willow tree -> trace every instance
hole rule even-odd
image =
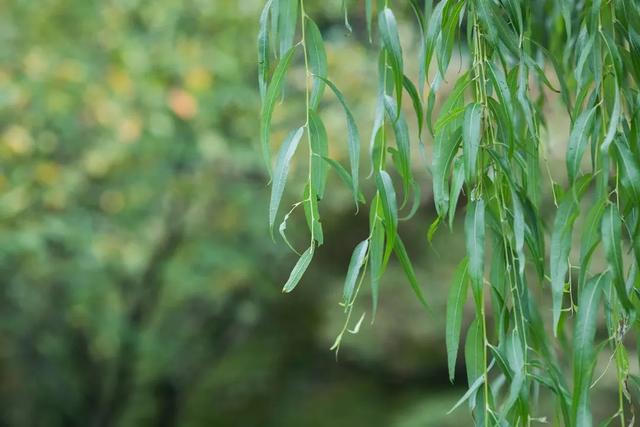
[[[414,215],[421,197],[411,169],[412,146],[421,146],[424,134],[429,133],[433,152],[426,165],[431,174],[437,219],[428,228],[431,235],[444,222],[451,226],[463,193],[466,255],[460,262],[450,287],[446,317],[446,342],[450,377],[453,381],[461,332],[462,308],[470,290],[476,313],[463,341],[468,390],[455,407],[467,401],[477,425],[526,425],[546,417],[566,426],[592,426],[589,392],[597,384],[594,366],[598,352],[610,352],[617,374],[619,407],[606,422],[634,423],[628,388],[640,383],[629,367],[628,346],[640,329],[636,314],[640,309],[640,91],[640,2],[625,0],[450,0],[417,2],[364,1],[369,42],[378,49],[378,88],[367,159],[376,191],[370,195],[361,194],[361,139],[357,124],[341,92],[328,75],[326,53],[321,31],[305,8],[304,0],[267,0],[260,19],[258,40],[260,93],[262,97],[261,144],[272,187],[268,221],[272,231],[278,220],[290,162],[300,144],[308,144],[308,172],[301,199],[284,215],[278,230],[285,240],[286,221],[300,207],[309,229],[309,244],[293,268],[283,290],[288,293],[297,286],[323,240],[320,204],[326,194],[327,175],[334,170],[352,193],[355,205],[368,209],[369,232],[353,250],[344,284],[345,327],[333,346],[337,351],[345,329],[359,326],[354,304],[363,287],[370,286],[374,317],[378,301],[378,285],[391,257],[397,258],[419,300],[427,305],[398,229],[398,223]],[[283,84],[293,61],[303,62],[306,73],[305,110],[299,117],[300,125],[281,142],[272,166],[270,128],[273,107],[283,96]],[[545,171],[546,157],[541,133],[546,125],[543,109],[548,91],[558,91],[570,123],[566,160],[567,185],[557,185]],[[327,86],[344,108],[349,158],[347,167],[329,156],[320,100]],[[420,47],[409,53],[401,45],[393,7],[411,5],[421,36]],[[469,59],[446,96],[439,95],[455,46],[467,46]],[[544,224],[541,214],[541,190],[552,187],[555,205],[554,224]],[[407,55],[420,58],[418,78],[410,79],[403,69]],[[553,397],[555,412],[543,415],[537,401],[543,393]],[[541,294],[549,294],[552,308],[548,319],[539,308]],[[595,251],[603,253],[608,265],[599,271],[590,262]],[[410,134],[405,113],[417,115],[418,135]],[[403,97],[409,99],[414,111],[402,111]],[[606,338],[595,335],[599,324],[606,325]],[[573,248],[573,233],[579,233],[579,247]],[[444,99],[436,114],[437,97]]]

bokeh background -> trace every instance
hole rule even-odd
[[[417,302],[397,265],[392,264],[382,283],[381,304],[374,326],[366,316],[360,334],[345,337],[338,359],[329,349],[345,318],[338,301],[351,250],[367,233],[367,214],[355,215],[349,196],[334,175],[322,208],[326,239],[302,283],[291,296],[280,292],[296,257],[280,240],[271,241],[267,227],[268,186],[258,149],[259,99],[257,88],[256,33],[262,0],[11,0],[0,2],[0,417],[0,426],[466,426],[471,421],[463,407],[448,417],[446,412],[466,388],[462,364],[456,386],[448,381],[444,340],[444,307],[447,285],[464,249],[460,226],[438,232],[430,246],[425,236],[434,215],[425,163],[416,154],[415,169],[423,188],[423,202],[416,218],[400,228],[433,311],[428,314]],[[340,0],[307,2],[307,9],[320,26],[328,45],[329,75],[341,87],[358,120],[366,142],[375,93],[375,50],[367,42],[361,2],[351,2],[351,34],[344,27]],[[298,61],[289,73],[285,107],[276,108],[272,141],[277,142],[301,120],[304,74]],[[344,158],[346,142],[343,112],[327,90],[322,107],[333,157]],[[410,74],[417,76],[416,28],[409,10],[398,9]],[[293,242],[305,239],[304,222],[293,220],[288,227]],[[302,189],[293,178],[284,199],[292,203]],[[364,293],[358,313],[370,311],[369,293]],[[292,175],[305,173],[302,160]]]

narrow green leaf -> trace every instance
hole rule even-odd
[[[316,76],[327,78],[327,59],[324,45],[321,33],[315,22],[307,17],[305,27],[305,36],[306,50],[309,67],[312,73]],[[309,102],[312,110],[316,110],[324,91],[325,83],[321,80],[314,77],[311,94]]]
[[[346,118],[348,134],[348,148],[350,163],[351,173],[354,191],[357,195],[359,184],[359,166],[360,144],[360,135],[354,118],[340,90],[330,81],[320,76],[316,76],[327,84],[332,90],[341,104],[344,110]]]
[[[361,193],[357,193],[354,187],[353,181],[351,177],[345,168],[337,161],[333,159],[326,157],[321,158],[329,165],[331,166],[345,185],[352,193],[357,206],[358,201],[365,203],[364,195]]]
[[[465,231],[467,255],[469,259],[469,276],[471,280],[473,293],[476,304],[479,308],[483,286],[484,264],[485,232],[485,203],[483,199],[479,199],[471,202],[467,206],[467,212],[465,222]]]
[[[447,301],[446,314],[446,342],[449,378],[452,383],[455,376],[455,369],[458,349],[461,329],[464,305],[467,298],[468,282],[468,277],[467,273],[468,265],[468,261],[466,256],[456,269],[452,283],[450,287]]]
[[[270,176],[271,174],[270,136],[271,119],[275,104],[280,92],[285,75],[295,51],[294,45],[280,60],[275,70],[271,81],[268,87],[262,107],[261,116],[261,143],[263,159]]]
[[[315,193],[321,200],[324,196],[328,170],[327,162],[322,159],[328,157],[328,145],[326,129],[319,115],[314,110],[309,110],[309,125],[308,129],[309,133],[312,152],[311,169],[311,182]]]
[[[373,224],[373,225],[369,247],[369,260],[371,271],[372,309],[372,323],[375,318],[377,310],[379,295],[379,284],[383,271],[384,239],[385,231],[382,222],[377,217]],[[374,209],[375,204],[372,204],[372,209]]]
[[[602,219],[606,206],[606,200],[603,198],[594,203],[592,207],[587,214],[582,230],[582,234],[580,256],[580,277],[579,281],[580,285],[584,284],[589,268],[590,259],[595,249],[601,240],[601,225]]]
[[[605,210],[602,220],[602,226],[601,230],[603,245],[611,274],[611,277],[619,299],[625,309],[630,310],[632,307],[625,285],[623,263],[621,246],[622,238],[622,224],[619,212],[616,204],[611,203]]]
[[[588,110],[583,111],[577,119],[572,128],[570,135],[567,153],[566,157],[567,169],[570,184],[573,184],[580,168],[580,164],[586,147],[589,141],[589,133],[592,123],[596,107],[593,107]]]
[[[559,206],[555,217],[551,240],[550,251],[550,269],[551,279],[552,301],[553,325],[554,335],[556,335],[561,313],[564,290],[565,278],[568,268],[568,260],[571,243],[571,237],[575,220],[579,212],[579,207],[578,202],[587,187],[588,180],[584,179],[575,183],[573,188],[573,192],[568,192],[564,197]],[[575,193],[576,197],[572,197]]]
[[[424,117],[424,113],[421,98],[415,86],[411,80],[405,75],[403,77],[403,85],[410,97],[416,117],[418,128],[418,138],[420,138],[422,133]]]
[[[623,138],[616,138],[614,146],[615,146],[615,154],[619,170],[620,178],[622,186],[630,196],[635,203],[640,203],[640,166],[638,161],[625,142]]]
[[[419,284],[405,247],[399,236],[396,236],[394,244],[395,253],[403,269],[411,287],[422,305],[427,309],[429,309],[429,307]]]
[[[449,225],[450,229],[453,228],[453,224],[460,194],[465,180],[464,177],[464,166],[462,157],[459,157],[454,160],[451,187],[450,192],[448,213],[449,217]]]
[[[580,291],[578,302],[578,310],[573,339],[573,379],[574,385],[572,409],[573,425],[582,426],[592,426],[591,406],[589,396],[595,354],[594,349],[594,339],[598,319],[597,315],[602,286],[609,276],[605,273],[590,279]]]
[[[279,150],[278,157],[276,161],[275,170],[273,178],[271,195],[269,209],[269,225],[272,232],[278,209],[284,190],[289,169],[289,164],[294,154],[302,136],[304,129],[301,127],[296,130],[291,132],[286,138]]]
[[[395,18],[391,9],[385,7],[379,14],[378,21],[380,34],[384,47],[389,54],[388,58],[391,66],[395,87],[397,105],[397,109],[400,110],[402,96],[403,78],[404,74],[403,69],[403,60],[402,51]]]
[[[403,186],[404,200],[406,199],[411,181],[413,180],[411,172],[410,144],[407,124],[403,113],[396,110],[392,97],[385,96],[385,109],[393,123],[393,128],[399,155],[399,164],[398,171],[402,179]]]
[[[385,265],[388,260],[389,256],[395,245],[394,243],[397,235],[398,213],[397,202],[395,192],[391,178],[386,171],[382,170],[376,175],[376,185],[379,193],[383,211],[387,240],[387,249],[385,250],[384,263]]]
[[[262,10],[259,21],[259,27],[257,44],[258,46],[258,67],[259,89],[262,103],[264,102],[267,86],[267,75],[269,68],[269,40],[267,28],[269,15],[272,3],[273,0],[268,0],[265,4]]]
[[[298,0],[277,0],[279,4],[278,10],[278,27],[279,45],[280,57],[284,56],[292,47],[295,34],[298,17]]]
[[[432,165],[433,185],[434,199],[437,212],[439,216],[444,218],[446,216],[449,202],[449,187],[448,183],[451,164],[461,141],[461,132],[460,128],[453,130],[448,126],[437,133],[434,143]]]
[[[283,288],[283,292],[287,293],[292,291],[298,284],[303,275],[306,271],[313,257],[315,246],[312,244],[300,257],[292,270],[288,279]]]
[[[465,109],[462,134],[464,161],[466,181],[470,183],[475,179],[477,166],[477,158],[480,145],[481,135],[481,130],[482,108],[480,104],[476,103],[472,103],[467,105]]]
[[[621,114],[621,110],[620,93],[618,85],[617,80],[614,79],[615,88],[614,89],[614,94],[613,109],[611,115],[609,119],[609,124],[607,132],[604,140],[600,148],[602,152],[606,153],[609,149],[609,147],[615,136],[618,124],[619,124]]]
[[[484,362],[484,340],[482,322],[476,317],[469,326],[467,333],[465,344],[465,361],[467,373],[468,385],[471,387],[477,379],[483,377],[485,369]]]
[[[352,254],[347,273],[345,278],[343,294],[343,302],[346,307],[351,304],[354,293],[356,283],[365,260],[369,242],[368,240],[364,240],[356,246]]]

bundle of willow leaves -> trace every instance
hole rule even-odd
[[[313,18],[306,13],[304,0],[268,0],[260,17],[258,42],[262,153],[272,181],[269,222],[273,233],[291,160],[304,136],[308,145],[308,172],[302,198],[285,216],[278,230],[285,240],[286,220],[302,206],[310,234],[309,245],[291,271],[283,291],[293,291],[324,240],[319,205],[325,196],[328,173],[334,170],[352,193],[355,204],[369,206],[369,234],[353,250],[344,285],[345,326],[333,348],[338,349],[344,331],[354,322],[354,303],[363,286],[370,286],[374,317],[378,301],[379,282],[391,257],[396,256],[419,300],[427,305],[398,229],[398,222],[412,216],[421,200],[410,165],[412,152],[407,120],[401,108],[403,96],[408,96],[417,118],[419,145],[427,131],[433,144],[429,168],[438,219],[430,226],[431,235],[442,222],[452,224],[461,193],[467,197],[464,227],[467,254],[456,270],[447,302],[446,341],[450,377],[453,381],[461,332],[462,310],[470,287],[475,313],[464,343],[468,390],[455,407],[467,402],[477,425],[527,425],[540,420],[570,426],[592,426],[590,390],[598,385],[594,369],[597,353],[609,352],[617,373],[619,406],[603,424],[633,425],[635,419],[631,391],[640,381],[631,371],[627,347],[640,329],[637,313],[640,309],[640,91],[640,2],[633,0],[457,0],[396,2],[413,10],[421,37],[419,52],[419,76],[415,82],[404,73],[403,54],[392,0],[364,1],[367,30],[372,44],[379,50],[377,102],[368,152],[376,192],[367,200],[360,190],[360,130],[341,92],[329,78],[323,37]],[[555,184],[540,171],[546,163],[541,132],[545,127],[545,88],[559,93],[571,123],[566,159],[567,186]],[[300,58],[306,72],[305,107],[299,125],[281,143],[272,169],[270,131],[272,112],[282,97],[289,66]],[[335,96],[345,111],[349,160],[347,168],[330,156],[320,105],[326,86]],[[455,46],[467,46],[470,64],[458,76],[435,118],[434,107]],[[544,224],[540,212],[542,182],[551,182],[556,207],[554,224]],[[551,295],[552,307],[550,320],[542,316],[532,288]],[[590,262],[595,250],[602,251],[608,263],[598,272]],[[544,414],[538,402],[542,394],[553,400],[553,413]],[[578,249],[571,246],[577,217],[581,224]],[[606,324],[607,338],[596,339],[597,324]],[[579,265],[570,265],[571,249],[579,256]],[[590,168],[581,165],[590,158]]]

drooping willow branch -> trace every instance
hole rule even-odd
[[[456,405],[469,401],[476,425],[527,425],[546,416],[566,425],[592,425],[589,392],[604,374],[594,375],[596,355],[601,351],[611,351],[618,383],[618,407],[611,416],[623,425],[633,420],[629,386],[640,385],[640,379],[630,371],[626,334],[640,330],[636,314],[640,306],[640,134],[640,3],[622,0],[540,0],[456,0],[399,2],[366,0],[364,7],[369,38],[378,49],[378,90],[367,158],[375,190],[368,200],[369,234],[355,247],[346,272],[342,303],[347,319],[332,348],[338,349],[346,331],[357,332],[365,316],[354,322],[353,313],[364,285],[370,284],[373,319],[377,308],[380,281],[393,255],[397,258],[420,302],[427,304],[399,231],[399,224],[414,215],[422,198],[412,172],[412,141],[402,102],[407,96],[417,118],[419,147],[426,131],[433,140],[430,167],[437,218],[428,229],[430,237],[443,222],[452,227],[460,201],[466,199],[464,227],[466,254],[456,270],[447,301],[446,341],[450,379],[454,378],[464,307],[470,287],[476,315],[466,333],[464,356],[469,390]],[[334,171],[352,193],[357,209],[367,199],[360,189],[360,131],[343,95],[328,75],[323,36],[301,0],[268,0],[260,18],[258,44],[262,152],[273,182],[268,222],[274,230],[291,160],[305,133],[309,147],[308,172],[302,197],[285,216],[278,229],[289,246],[297,252],[286,236],[286,222],[302,204],[311,240],[292,270],[283,290],[288,293],[297,286],[323,239],[319,205],[326,194],[328,172]],[[284,96],[287,71],[301,53],[305,76],[303,124],[281,142],[272,172],[270,132],[271,117],[277,101]],[[567,185],[556,184],[546,158],[547,93],[558,92],[571,124],[566,156]],[[328,141],[322,118],[323,91],[328,86],[344,109],[349,169],[328,156]],[[421,37],[419,51],[409,53],[420,60],[416,82],[406,74],[395,11],[415,16]],[[437,113],[435,107],[456,45],[467,47],[469,66],[461,71]],[[545,225],[548,208],[541,193],[550,184],[553,194],[554,224]],[[604,302],[604,322],[608,339],[596,343],[600,302]],[[554,396],[555,413],[541,414],[538,396]],[[591,264],[594,253],[602,252],[608,267],[597,272]],[[569,365],[555,353],[559,347],[571,355]],[[545,301],[550,297],[551,319],[542,317]],[[573,245],[575,223],[580,218],[579,245]],[[547,169],[548,183],[541,172],[541,164]]]

